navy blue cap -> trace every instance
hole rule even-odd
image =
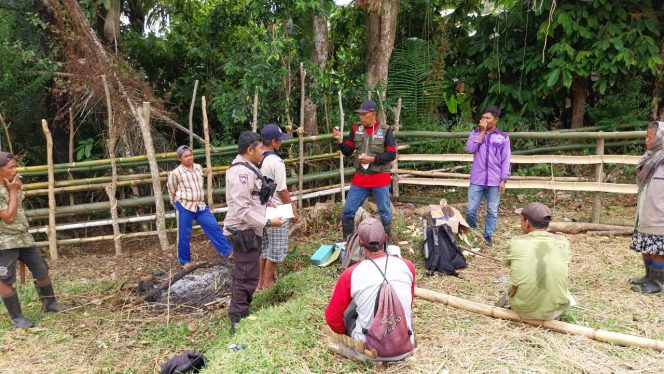
[[[355,111],[355,112],[360,113],[375,112],[377,111],[375,102],[371,100],[366,100],[361,104],[360,108]]]
[[[275,124],[271,123],[266,125],[265,125],[261,131],[261,136],[264,141],[279,140],[285,140],[290,139],[290,135],[286,133],[282,132],[282,130]]]

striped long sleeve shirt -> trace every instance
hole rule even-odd
[[[201,165],[195,163],[190,171],[184,165],[180,165],[171,172],[168,177],[167,186],[172,205],[178,202],[186,209],[193,212],[204,209],[206,205],[204,202],[205,197],[204,188],[204,182]]]

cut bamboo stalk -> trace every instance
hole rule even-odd
[[[192,150],[194,149],[193,142],[193,116],[196,98],[197,90],[199,84],[199,80],[196,80],[194,86],[190,107],[188,121],[189,119],[189,146]]]
[[[554,320],[549,321],[526,319],[514,311],[471,301],[438,292],[416,287],[415,290],[415,296],[434,302],[442,303],[448,306],[486,316],[520,322],[535,326],[542,327],[558,332],[574,335],[584,336],[590,339],[625,346],[636,346],[660,351],[664,351],[664,341],[619,333],[572,324]]]
[[[342,192],[345,191],[345,184],[344,161],[344,155],[339,150],[340,159],[339,163],[340,175],[340,185],[341,197],[342,205],[345,205],[345,193]],[[344,128],[345,122],[341,91],[338,91],[338,95],[340,115],[340,130],[343,142]]]
[[[512,132],[508,134],[511,139],[545,139],[560,140],[583,139],[590,139],[594,140],[602,138],[606,140],[613,139],[642,139],[646,136],[646,131],[592,132],[552,132],[546,131],[544,132]],[[425,131],[402,131],[399,137],[402,138],[445,138],[452,139],[456,138],[463,139],[468,139],[468,132],[447,132]]]
[[[8,149],[10,154],[13,154],[13,147],[9,133],[8,129],[9,127],[5,121],[1,114],[0,115],[0,123],[2,124],[7,141]],[[1,149],[1,145],[0,143],[0,147]]]
[[[69,126],[68,157],[68,162],[73,164],[74,160],[74,137],[75,129],[74,122],[73,109],[70,107],[68,111],[69,115]],[[73,193],[69,193],[69,197],[70,204],[71,206],[75,205],[75,197]],[[73,176],[71,173],[67,173],[67,179],[72,180]]]
[[[116,256],[120,256],[122,252],[121,234],[118,222],[118,215],[116,194],[117,184],[117,167],[115,161],[115,150],[117,138],[117,130],[114,125],[111,99],[106,77],[105,75],[101,75],[105,92],[108,118],[108,135],[109,137],[107,145],[110,161],[111,159],[111,171],[112,173],[110,186],[106,186],[105,190],[109,198],[109,202],[111,207],[112,227],[113,231],[115,252]]]
[[[550,222],[547,231],[552,232],[560,232],[570,234],[577,234],[592,231],[611,231],[629,233],[633,232],[633,227],[620,226],[595,223],[577,222]]]
[[[211,157],[210,148],[210,138],[209,133],[207,112],[206,99],[203,95],[201,99],[202,103],[203,125],[205,144],[206,173],[207,175],[207,194],[208,206],[211,208],[213,205],[213,177]]]
[[[511,164],[537,164],[544,163],[567,164],[603,164],[601,163],[636,165],[641,156],[613,155],[568,156],[562,155],[513,155],[510,159]],[[398,161],[418,161],[441,162],[473,162],[473,154],[399,154]]]
[[[48,229],[48,237],[50,257],[53,261],[57,261],[59,257],[58,255],[56,231],[56,204],[54,190],[54,175],[52,167],[53,163],[53,143],[51,134],[46,120],[42,119],[42,128],[46,139],[47,163],[50,166],[48,172],[48,206],[49,204],[48,213],[49,220]]]
[[[417,176],[452,178],[458,178],[469,179],[471,174],[435,171],[424,171],[408,169],[399,169],[398,173],[406,177],[410,175]],[[510,176],[510,181],[517,180],[533,180],[552,181],[550,180],[573,182],[589,181],[592,179],[580,177],[562,177],[558,176],[550,177],[526,176]]]
[[[304,70],[303,63],[300,63],[301,96],[300,109],[300,123],[299,127],[297,131],[299,140],[299,164],[298,177],[299,181],[298,186],[298,190],[303,191],[304,158],[304,120],[305,98],[305,83],[306,71]],[[298,201],[298,211],[302,211],[302,200],[301,197]]]
[[[392,175],[392,185],[393,193],[395,197],[399,197],[400,193],[399,188],[399,172],[398,161],[393,162]],[[400,124],[399,124],[402,101],[400,97],[397,102],[396,108],[394,112],[394,131],[395,137],[399,130]]]
[[[161,249],[165,251],[169,249],[169,245],[168,238],[166,234],[166,230],[164,216],[164,202],[161,184],[159,178],[159,172],[157,163],[155,158],[154,149],[150,132],[150,102],[143,102],[143,117],[139,124],[141,127],[142,134],[150,167],[150,171],[153,179],[153,189],[155,205],[155,210],[158,235]]]
[[[253,101],[252,122],[252,130],[253,132],[257,132],[258,108],[258,91],[256,86]]]
[[[507,189],[539,189],[556,190],[593,192],[597,191],[626,194],[637,194],[637,186],[633,184],[602,183],[590,182],[560,182],[520,180],[515,180],[507,184]],[[399,183],[406,184],[432,186],[468,187],[468,180],[460,179],[422,178],[400,178]]]
[[[602,192],[595,192],[593,195],[592,223],[600,223],[600,218],[602,205],[601,200]],[[595,178],[597,183],[603,182],[603,163],[599,163],[595,165]],[[600,157],[604,156],[604,139],[597,139],[596,144],[596,154]]]

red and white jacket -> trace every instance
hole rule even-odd
[[[358,316],[355,328],[351,336],[355,339],[365,341],[366,339],[362,329],[368,329],[373,319],[376,300],[380,287],[383,281],[383,276],[370,260],[365,260],[348,268],[342,273],[337,283],[325,313],[326,322],[332,330],[339,334],[346,334],[346,329],[344,318],[344,312],[351,303],[355,303]],[[415,267],[409,260],[390,256],[387,267],[386,278],[396,292],[406,314],[408,327],[412,330],[412,311],[415,282]],[[381,271],[385,271],[387,255],[373,260]]]

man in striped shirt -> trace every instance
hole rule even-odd
[[[179,146],[176,152],[180,165],[169,174],[167,185],[171,204],[175,207],[178,230],[178,261],[184,268],[191,262],[190,250],[190,240],[193,221],[195,219],[221,256],[227,257],[232,250],[216,219],[204,202],[204,183],[201,165],[194,163],[193,151],[186,145]]]

